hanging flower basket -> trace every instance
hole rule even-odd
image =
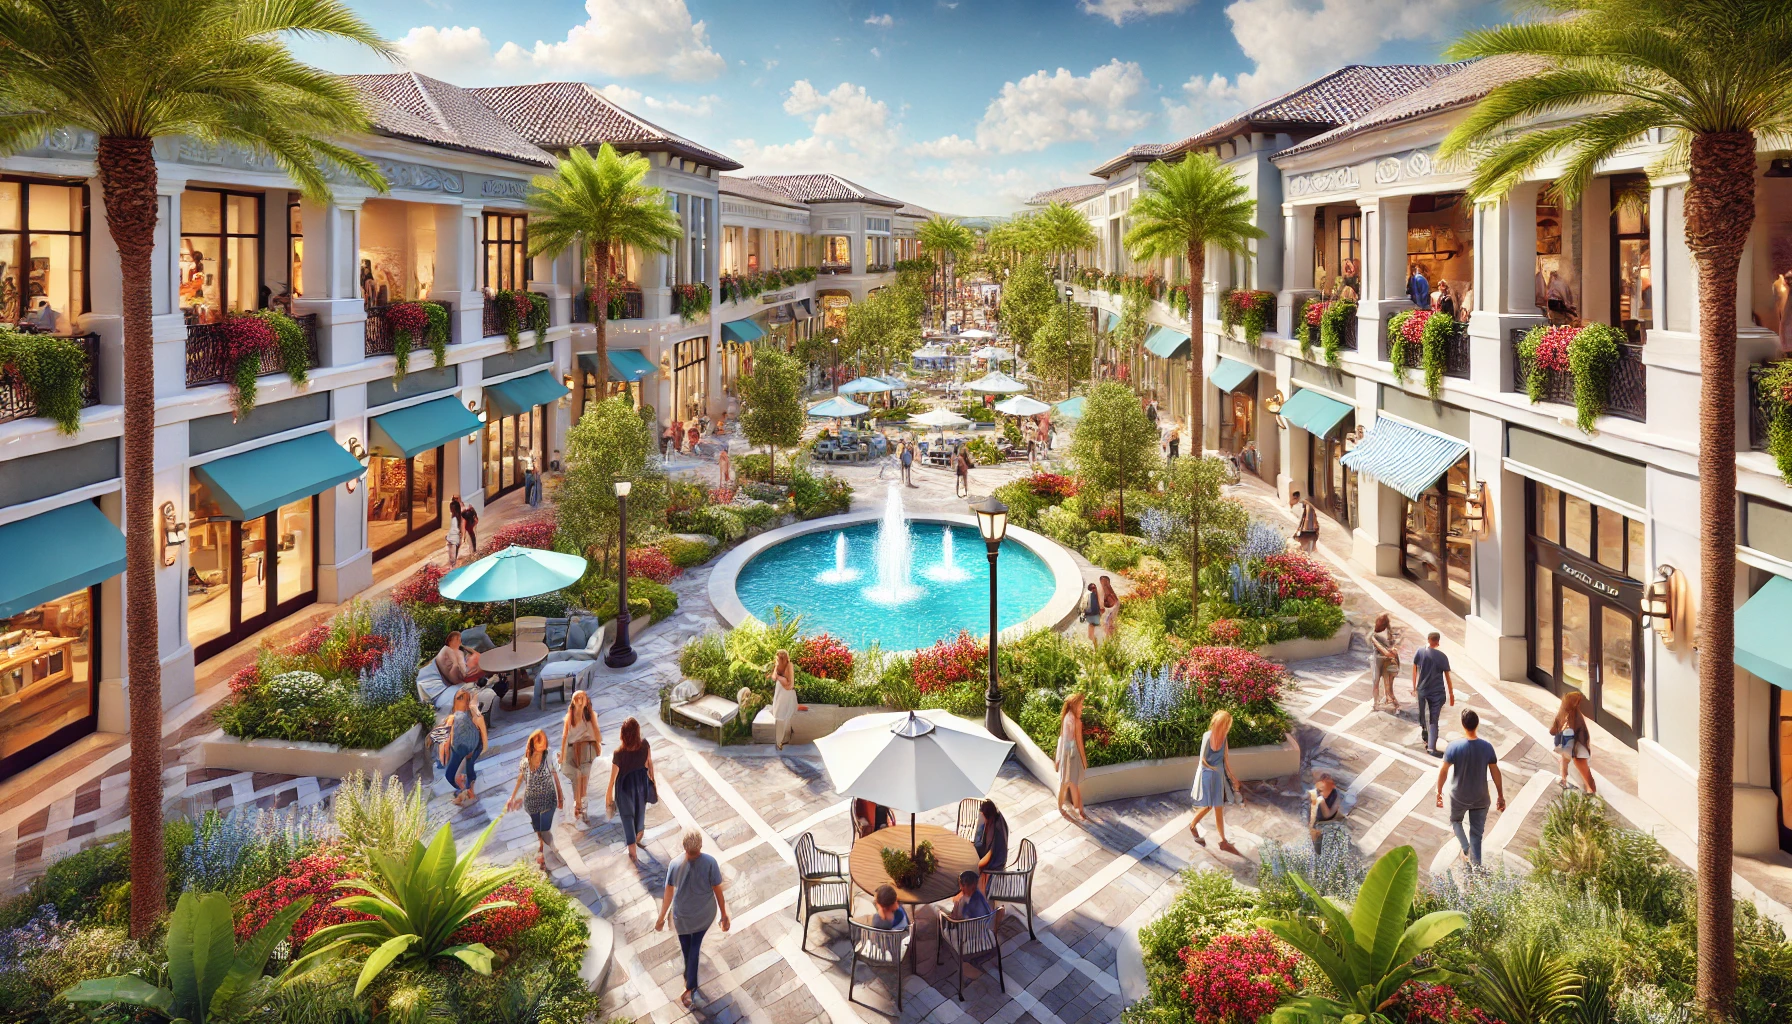
[[[673,305],[681,320],[687,323],[708,316],[711,304],[711,292],[706,283],[676,285],[673,290]]]
[[[1243,339],[1248,345],[1256,346],[1262,334],[1269,330],[1273,321],[1276,296],[1274,292],[1239,289],[1226,292],[1221,302],[1222,324],[1229,335],[1238,327],[1243,330]]]
[[[1340,364],[1346,325],[1356,315],[1356,303],[1346,300],[1307,299],[1297,315],[1295,333],[1300,344],[1303,356],[1311,357],[1314,343],[1319,343],[1326,363],[1335,367]]]
[[[403,380],[408,371],[408,362],[411,349],[428,328],[429,318],[422,304],[414,302],[403,302],[390,306],[385,312],[386,324],[392,335],[393,351],[395,362],[393,379],[395,388]]]
[[[1792,359],[1770,362],[1755,383],[1757,399],[1767,414],[1767,452],[1773,457],[1784,482],[1792,487]]]
[[[257,393],[257,379],[261,371],[264,356],[277,350],[279,340],[274,328],[267,319],[253,314],[233,314],[223,322],[224,357],[231,370],[233,401],[237,417],[248,415],[255,408]]]
[[[1601,322],[1552,326],[1540,325],[1531,329],[1520,341],[1518,353],[1524,367],[1527,396],[1534,405],[1546,397],[1551,374],[1567,372],[1572,376],[1578,428],[1589,434],[1594,433],[1596,420],[1608,409],[1611,379],[1620,358],[1624,335],[1616,328]]]
[[[84,348],[67,338],[45,335],[27,335],[0,324],[0,387],[13,380],[22,386],[40,415],[51,420],[61,434],[74,435],[79,429],[88,358]]]
[[[1416,309],[1401,312],[1390,318],[1388,330],[1389,360],[1396,377],[1404,379],[1406,372],[1416,366],[1424,371],[1426,391],[1434,401],[1440,396],[1447,363],[1448,348],[1455,335],[1456,324],[1453,318],[1433,310]]]

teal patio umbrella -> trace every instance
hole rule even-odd
[[[444,598],[465,603],[488,603],[508,600],[512,603],[514,623],[517,600],[559,590],[578,582],[587,570],[587,560],[581,556],[518,546],[511,546],[447,573],[439,583],[438,590]],[[513,632],[513,650],[517,644]]]
[[[1084,396],[1077,396],[1058,403],[1056,407],[1058,413],[1068,418],[1079,419],[1083,417],[1085,400]]]
[[[893,391],[892,386],[879,379],[868,377],[859,377],[841,386],[838,390],[840,394],[879,393]]]
[[[816,418],[848,418],[864,414],[869,411],[869,407],[843,397],[835,397],[826,400],[808,409],[807,415]]]

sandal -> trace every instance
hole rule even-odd
[[[1200,834],[1196,825],[1191,823],[1190,828],[1191,835],[1197,844],[1203,847],[1207,845],[1206,840]]]
[[[1223,838],[1219,844],[1219,849],[1237,856],[1242,856],[1241,852],[1232,844]]]

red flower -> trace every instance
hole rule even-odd
[[[1029,489],[1034,495],[1060,501],[1076,495],[1080,488],[1079,482],[1073,477],[1061,474],[1040,471],[1033,474],[1025,479]]]
[[[682,570],[673,563],[665,551],[656,547],[629,550],[627,556],[628,576],[632,578],[643,578],[664,585],[681,574]]]
[[[388,327],[395,333],[409,333],[415,336],[421,336],[428,323],[428,314],[420,302],[403,302],[391,306],[384,312]]]
[[[242,694],[256,687],[263,681],[258,665],[252,663],[239,670],[230,677],[228,684],[230,692],[234,694]]]
[[[289,936],[294,947],[300,946],[312,933],[326,926],[353,921],[371,920],[372,916],[331,906],[349,893],[333,888],[336,882],[357,876],[340,857],[324,851],[294,860],[280,877],[242,897],[243,911],[236,924],[238,941],[246,940],[266,925],[273,916],[297,899],[308,895],[314,897],[312,904],[295,924]]]
[[[289,655],[300,656],[316,655],[321,652],[325,643],[331,636],[330,622],[326,619],[315,623],[288,643],[286,651]]]
[[[1286,677],[1282,667],[1246,649],[1226,646],[1193,646],[1172,669],[1172,677],[1194,688],[1199,699],[1243,707],[1262,701],[1276,702]]]
[[[1214,620],[1209,626],[1208,631],[1209,636],[1216,645],[1227,646],[1236,646],[1243,638],[1242,628],[1235,620],[1222,618]]]
[[[430,562],[422,565],[406,580],[392,591],[393,601],[401,605],[437,605],[443,601],[438,586],[449,570],[445,566]]]
[[[1417,309],[1410,312],[1402,322],[1400,330],[1403,339],[1407,344],[1421,344],[1425,324],[1435,312],[1427,309]]]
[[[535,925],[539,919],[540,913],[531,888],[512,881],[501,886],[482,901],[481,905],[501,901],[511,901],[517,905],[483,912],[453,934],[450,941],[456,944],[484,943],[487,947],[495,947],[506,943]]]
[[[516,291],[511,294],[516,316],[521,324],[527,325],[533,317],[534,305],[529,293],[525,291]]]
[[[1269,932],[1260,928],[1246,935],[1219,934],[1204,950],[1184,949],[1181,955],[1187,969],[1184,975],[1182,995],[1196,1024],[1255,1024],[1300,988],[1297,977],[1298,957],[1284,950]]]
[[[247,314],[229,316],[223,323],[224,348],[227,359],[234,363],[250,357],[256,357],[275,348],[277,344],[277,337],[271,325],[262,317]]]
[[[1505,1024],[1478,1008],[1464,1005],[1459,995],[1451,986],[1444,984],[1428,985],[1409,981],[1399,989],[1395,996],[1395,1006],[1399,1007],[1407,1024]]]
[[[497,531],[489,541],[489,551],[500,551],[511,546],[519,546],[551,551],[557,530],[556,522],[552,516],[541,516],[510,524]]]
[[[1263,563],[1263,575],[1277,583],[1279,595],[1282,599],[1297,599],[1316,598],[1325,600],[1335,605],[1342,603],[1341,591],[1336,580],[1324,564],[1314,557],[1301,552],[1289,552],[1268,556]]]
[[[1312,301],[1305,306],[1303,318],[1308,325],[1314,327],[1320,326],[1325,310],[1331,305],[1331,301]]]
[[[853,662],[853,654],[844,642],[826,633],[802,639],[794,659],[798,667],[812,675],[824,678],[843,681],[849,678]]]
[[[949,642],[941,640],[930,648],[916,652],[911,663],[911,669],[916,686],[924,693],[931,693],[972,678],[987,659],[987,646],[962,629],[957,638]]]
[[[1537,366],[1542,369],[1558,372],[1565,372],[1569,370],[1569,352],[1571,344],[1582,328],[1570,325],[1558,325],[1545,330],[1536,347],[1534,358]]]

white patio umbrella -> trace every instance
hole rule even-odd
[[[981,725],[937,708],[917,711],[874,714],[852,719],[829,735],[814,741],[836,793],[911,812],[911,853],[915,845],[914,815],[967,798],[987,796],[1014,743],[994,737]]]
[[[968,426],[971,421],[957,413],[947,409],[936,408],[909,418],[908,423],[939,428]]]
[[[964,390],[1000,394],[1017,394],[1027,390],[1027,386],[1001,371],[994,371],[964,386]]]
[[[971,328],[960,332],[957,337],[970,340],[985,340],[992,339],[996,337],[995,333],[976,328]]]
[[[868,412],[869,407],[843,397],[835,397],[826,400],[808,409],[808,416],[818,418],[848,418]]]
[[[972,357],[985,360],[1006,361],[1014,359],[1013,353],[1006,349],[994,346],[985,346],[975,350],[971,353]]]
[[[1009,415],[1024,416],[1031,416],[1050,411],[1052,407],[1047,403],[1037,400],[1025,395],[1016,395],[997,403],[994,407],[996,411]]]

